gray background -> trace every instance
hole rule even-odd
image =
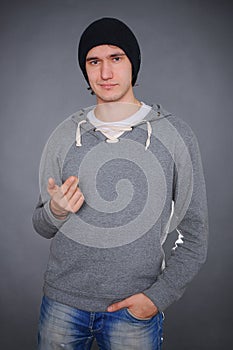
[[[76,0],[18,1],[1,1],[0,92],[1,125],[0,130],[1,174],[1,253],[1,301],[0,348],[6,350],[20,349],[27,350],[35,349],[37,320],[42,292],[43,276],[48,257],[50,243],[32,230],[31,217],[39,193],[38,172],[41,153],[44,145],[51,132],[61,121],[81,107],[96,103],[94,98],[86,90],[86,84],[76,63],[76,44],[80,34],[89,23],[102,16],[115,16],[126,22],[134,31],[141,45],[143,63],[135,93],[137,97],[147,103],[160,103],[168,110],[178,115],[189,123],[198,137],[203,161],[208,193],[210,228],[209,253],[207,262],[199,274],[190,285],[182,299],[170,307],[166,312],[164,350],[186,350],[229,349],[232,344],[232,295],[233,291],[232,278],[232,153],[232,64],[233,60],[232,49],[232,7],[228,1],[143,1],[138,4],[134,1],[80,1]]]

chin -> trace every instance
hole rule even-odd
[[[121,96],[101,96],[96,94],[97,97],[99,101],[103,102],[101,103],[112,102],[118,102],[121,98]]]

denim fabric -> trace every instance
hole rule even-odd
[[[72,350],[90,350],[95,338],[100,350],[161,350],[162,342],[162,332],[163,314],[159,313],[155,316],[149,319],[138,319],[126,308],[112,313],[108,312],[90,312],[77,309],[62,304],[52,300],[44,295],[42,302],[39,325],[38,338],[38,350],[57,350],[61,349]]]

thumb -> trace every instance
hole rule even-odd
[[[47,186],[48,192],[53,192],[57,190],[58,186],[57,184],[56,186],[55,180],[53,178],[49,178],[48,180],[48,184]]]
[[[107,311],[112,312],[119,310],[123,308],[130,307],[131,305],[130,298],[127,298],[119,302],[115,303],[111,305],[107,308]]]

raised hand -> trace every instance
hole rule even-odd
[[[81,207],[84,201],[84,197],[78,186],[79,179],[75,176],[71,176],[60,186],[58,186],[53,178],[49,178],[47,186],[47,190],[51,198],[50,203],[50,208],[55,217],[62,219],[66,218],[69,212],[76,213]]]

